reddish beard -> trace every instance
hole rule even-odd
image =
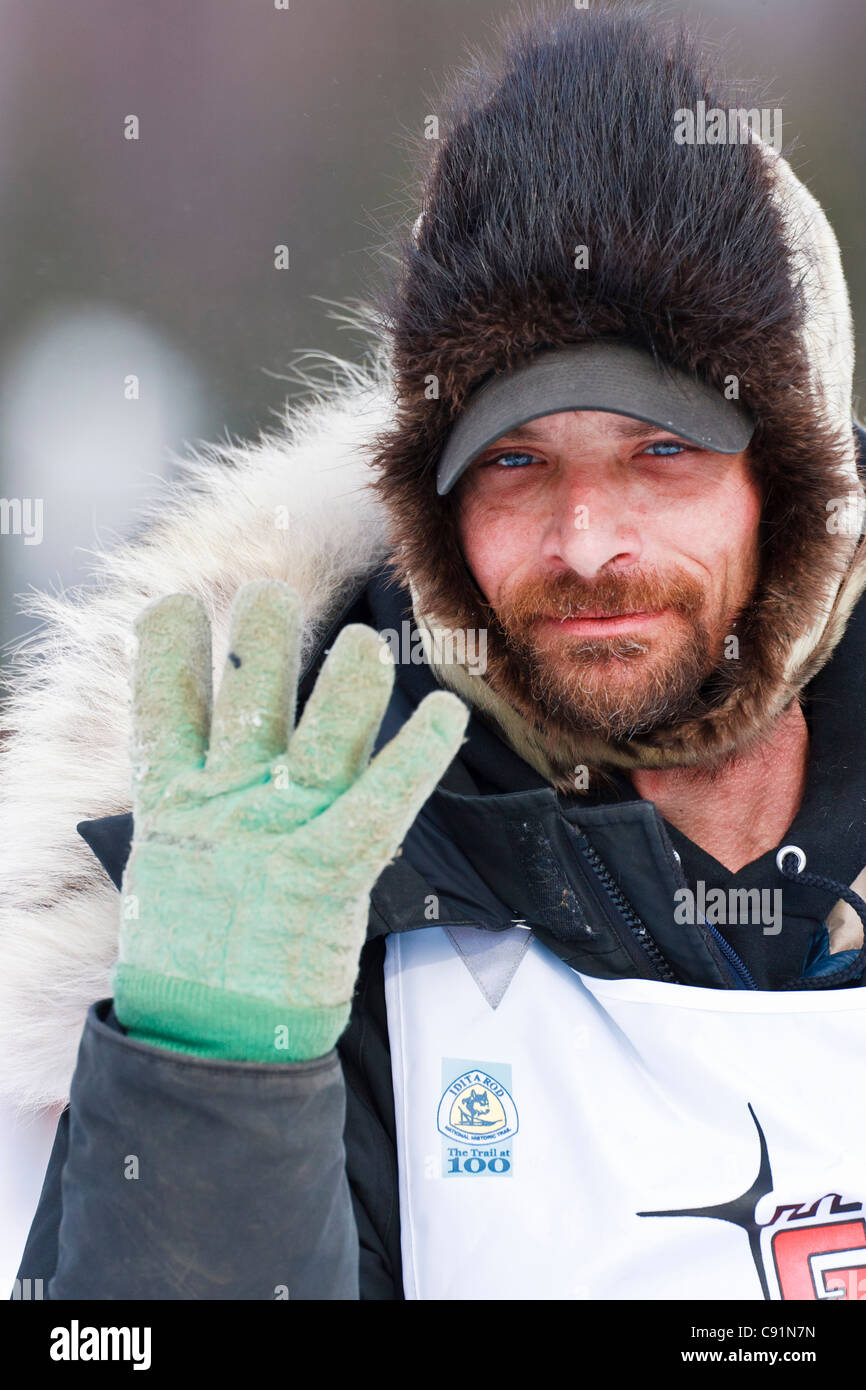
[[[528,581],[494,610],[508,650],[510,674],[538,723],[596,735],[608,741],[625,740],[677,722],[695,711],[702,687],[716,668],[720,654],[721,634],[714,639],[702,618],[706,594],[697,579],[678,569],[664,577],[654,572],[613,574],[589,583],[570,572]],[[666,622],[661,636],[621,634],[589,637],[541,629],[540,619],[578,617],[586,614],[612,616],[665,609],[679,616],[680,621]]]

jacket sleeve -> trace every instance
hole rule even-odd
[[[359,1298],[359,1240],[345,1160],[344,1135],[346,1088],[337,1049],[313,1061],[281,1064],[212,1061],[170,1052],[126,1037],[108,999],[91,1006],[84,1028],[68,1106],[61,1117],[42,1193],[19,1271],[19,1280],[40,1280],[47,1299],[348,1300]]]

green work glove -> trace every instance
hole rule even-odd
[[[370,762],[371,750],[394,684],[393,661],[375,630],[356,623],[340,631],[295,730],[294,709],[299,670],[300,598],[286,585],[269,579],[241,587],[232,607],[230,649],[219,691],[211,713],[211,634],[205,611],[197,599],[177,593],[148,606],[135,625],[138,645],[133,681],[134,841],[124,878],[119,958],[112,977],[116,1017],[133,1038],[184,1053],[223,1059],[281,1062],[309,1059],[328,1053],[346,1026],[366,928],[370,890],[461,745],[469,713],[457,697],[441,690],[428,695],[395,738]]]

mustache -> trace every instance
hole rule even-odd
[[[541,618],[578,618],[587,613],[608,617],[613,617],[634,612],[673,609],[690,618],[696,617],[704,605],[704,591],[698,579],[681,570],[675,570],[664,576],[653,570],[608,574],[590,582],[571,572],[548,576],[539,576],[524,583],[496,607],[497,616],[504,629],[524,630]]]

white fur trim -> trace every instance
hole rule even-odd
[[[844,465],[848,479],[848,491],[862,501],[865,495],[857,470],[857,450],[851,426],[854,365],[854,325],[838,242],[821,205],[795,174],[786,160],[752,131],[752,138],[773,168],[776,199],[784,220],[786,240],[792,248],[792,281],[801,283],[807,310],[803,333],[811,374],[812,394],[828,426],[845,441]],[[856,540],[847,545],[840,534],[840,571],[828,577],[819,621],[793,643],[786,663],[785,680],[794,684],[824,635],[835,604],[846,605],[846,566],[854,555]],[[858,566],[859,582],[848,586],[846,618],[863,587],[862,566]]]
[[[110,553],[96,553],[93,588],[27,600],[26,609],[48,625],[19,647],[3,717],[4,752],[0,773],[0,1092],[26,1111],[66,1101],[86,1011],[96,999],[110,995],[109,974],[115,959],[120,906],[118,893],[75,829],[77,821],[127,811],[131,804],[128,748],[131,635],[133,620],[150,600],[173,591],[199,595],[213,618],[215,679],[221,670],[227,650],[227,614],[234,591],[247,580],[270,576],[289,582],[303,595],[306,607],[305,650],[350,583],[370,573],[385,551],[385,518],[371,490],[365,445],[386,422],[391,408],[387,369],[381,355],[368,373],[334,359],[344,379],[317,394],[301,408],[286,407],[278,428],[253,442],[202,446],[184,463],[181,481],[166,486],[143,534]],[[290,519],[288,530],[278,526],[284,506]]]

